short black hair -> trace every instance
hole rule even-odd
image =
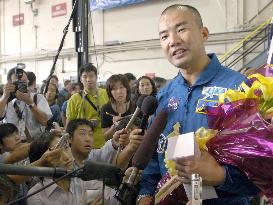
[[[10,69],[7,74],[7,81],[11,81],[11,77],[14,73],[15,74],[17,67]],[[23,74],[24,73],[27,75],[26,71],[22,69],[21,68],[18,68],[22,70],[23,70]]]
[[[172,5],[166,8],[161,14],[161,16],[165,15],[167,12],[172,10],[181,8],[183,7],[191,12],[196,18],[196,22],[201,28],[203,27],[203,23],[202,18],[199,12],[195,7],[188,5],[179,4],[175,4],[173,5]]]
[[[85,125],[89,126],[92,130],[94,130],[92,122],[88,121],[90,120],[82,119],[73,119],[75,120],[70,120],[66,128],[66,132],[70,135],[71,138],[73,138],[74,133],[76,129],[80,126]]]
[[[68,79],[64,81],[64,86],[67,86],[70,82],[71,84],[71,80]]]
[[[36,80],[36,76],[33,72],[29,71],[27,72],[26,72],[28,80],[28,86],[34,85],[33,84]]]
[[[155,83],[165,83],[168,81],[164,78],[160,77],[156,77],[153,79]]]
[[[80,67],[80,73],[79,71],[80,78],[84,72],[94,72],[97,77],[97,69],[92,63],[88,63]]]
[[[50,79],[55,78],[58,82],[59,80],[57,76],[58,75],[53,75],[50,77]]]
[[[121,83],[126,89],[127,93],[126,98],[126,102],[128,102],[129,101],[131,96],[131,92],[128,80],[124,75],[120,74],[116,74],[111,76],[110,77],[106,83],[106,88],[107,94],[111,102],[115,102],[115,100],[111,92],[112,91],[114,87],[117,82],[121,82]]]
[[[127,81],[136,80],[136,77],[131,73],[125,73],[124,76],[129,80]]]
[[[14,124],[10,123],[2,123],[4,124],[0,124],[0,143],[3,144],[3,138],[7,137],[12,134],[15,133],[19,132],[18,131],[18,129]]]
[[[56,137],[60,137],[62,136],[55,132],[44,132],[41,136],[33,141],[30,146],[29,153],[29,159],[30,163],[36,161],[41,158],[44,153],[50,148],[50,144]]]
[[[72,83],[72,90],[75,91],[77,86],[79,86],[81,91],[83,88],[83,87],[82,83],[78,82],[80,83]]]

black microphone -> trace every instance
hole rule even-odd
[[[85,181],[101,179],[113,179],[113,182],[122,181],[120,180],[123,176],[123,172],[118,168],[112,165],[104,163],[101,163],[89,161],[85,161],[84,166],[78,171],[68,176],[71,177],[78,177]],[[34,176],[47,177],[58,178],[63,176],[69,173],[66,168],[60,167],[34,167],[18,165],[6,164],[0,163],[0,174],[11,175]]]
[[[141,113],[142,111],[143,115],[141,123],[141,128],[142,130],[140,135],[143,135],[146,129],[147,129],[148,121],[149,116],[153,114],[156,110],[158,105],[158,103],[155,97],[153,96],[147,96],[143,101],[141,108]]]
[[[137,99],[136,106],[137,106],[133,114],[125,128],[125,132],[128,132],[131,128],[141,112],[141,108],[144,100],[147,96],[148,95],[141,95],[140,97],[139,95],[138,101]],[[120,145],[118,148],[117,154],[118,156],[121,151],[122,151],[123,147]]]
[[[146,132],[144,136],[144,140],[143,141],[138,148],[132,160],[132,165],[138,174],[138,170],[143,170],[148,164],[158,143],[159,138],[161,134],[164,130],[167,123],[168,115],[169,114],[165,111],[160,111],[156,116],[153,121],[153,122]],[[134,170],[129,178],[127,183],[133,183],[135,179],[136,175],[134,177],[134,173],[135,171]]]
[[[133,126],[134,122],[138,116],[140,114],[142,105],[144,100],[147,96],[148,95],[141,95],[138,99],[136,103],[136,107],[137,106],[133,114],[133,115],[125,128],[125,132],[126,132]]]
[[[6,164],[0,163],[0,174],[11,175],[33,176],[37,176],[50,177],[57,178],[65,175],[69,172],[67,172],[66,168],[60,167],[54,167],[56,168],[48,167],[34,167],[18,165]]]
[[[116,191],[115,197],[120,203],[125,205],[130,204],[133,200],[134,202],[134,195],[137,191],[135,187],[134,186],[134,182],[139,172],[139,170],[143,170],[148,164],[150,160],[152,157],[153,153],[156,148],[159,138],[161,134],[164,130],[167,123],[168,115],[169,114],[165,111],[160,111],[156,116],[153,121],[153,122],[146,132],[144,136],[144,139],[137,150],[132,160],[132,166],[134,167],[130,176],[127,182],[122,184],[120,188]]]
[[[90,161],[91,160],[86,160],[88,161],[85,161],[83,168],[77,175],[77,177],[78,177],[85,181],[94,180],[104,179],[106,184],[108,185],[110,184],[113,186],[118,186],[121,184],[122,180],[124,174],[123,174],[122,170],[110,164],[103,163]]]

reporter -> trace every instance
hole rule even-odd
[[[29,91],[27,87],[27,76],[25,71],[17,67],[10,69],[7,75],[7,84],[5,85],[3,95],[0,99],[0,116],[7,122],[15,124],[19,130],[19,134],[22,140],[26,140],[30,141],[34,138],[40,135],[45,129],[48,120],[52,114],[50,110],[49,106],[46,100],[43,95],[39,94],[35,94]],[[22,74],[19,79],[20,83],[18,81],[18,77],[16,73],[19,69]]]

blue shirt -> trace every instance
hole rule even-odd
[[[180,133],[194,132],[201,127],[208,127],[207,117],[204,108],[206,106],[216,106],[217,104],[219,94],[225,92],[228,88],[235,89],[240,85],[242,81],[247,78],[239,73],[221,65],[214,53],[210,55],[208,55],[211,60],[209,64],[200,75],[196,82],[193,86],[189,86],[187,82],[180,73],[172,80],[158,93],[157,97],[159,104],[157,111],[158,112],[163,109],[168,109],[169,112],[167,124],[159,139],[157,150],[154,152],[153,157],[143,172],[141,183],[140,195],[145,194],[154,195],[157,184],[160,179],[167,171],[164,161],[164,153],[167,146],[167,136],[173,131],[173,127],[178,121],[180,125]],[[202,204],[226,204],[224,205],[233,204],[249,204],[249,199],[245,196],[255,195],[261,191],[251,182],[247,178],[243,173],[233,166],[227,165],[223,165],[226,171],[226,175],[224,183],[216,188],[219,199],[204,200]]]

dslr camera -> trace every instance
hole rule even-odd
[[[16,81],[14,83],[15,87],[16,85],[15,92],[11,93],[11,95],[9,100],[11,100],[15,98],[16,97],[15,94],[18,89],[21,92],[26,93],[28,92],[27,87],[27,82],[23,81],[22,79],[24,72],[25,64],[22,63],[18,63],[16,67],[14,68],[15,70]]]

